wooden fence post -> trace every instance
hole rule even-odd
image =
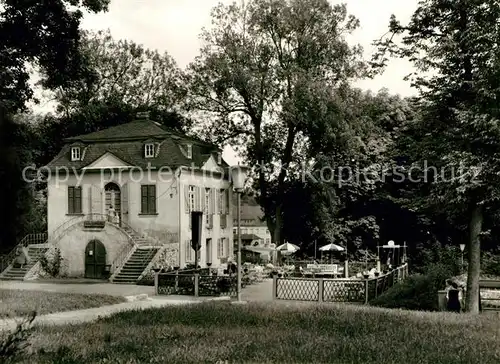
[[[155,291],[155,295],[158,295],[159,289],[158,285],[159,279],[159,273],[157,272],[155,272],[154,281]]]
[[[273,277],[273,281],[272,294],[272,298],[273,300],[277,299],[277,280],[278,278],[276,274],[274,274]]]
[[[198,297],[199,295],[199,275],[200,274],[196,273],[194,275],[194,282],[195,288],[194,286],[195,292],[195,297]]]
[[[319,278],[317,282],[318,282],[318,302],[323,302],[323,298],[324,282],[323,278]]]

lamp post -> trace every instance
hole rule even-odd
[[[380,249],[380,245],[377,244],[377,265],[376,269],[380,274],[381,270],[381,264]]]
[[[234,191],[237,193],[237,234],[238,238],[237,261],[237,302],[242,302],[241,295],[241,273],[242,269],[241,252],[241,217],[240,213],[241,207],[241,194],[243,191],[246,179],[248,168],[238,164],[238,165],[231,168],[231,177]]]
[[[464,271],[463,273],[464,267],[464,256],[465,244],[461,244],[459,245],[461,252],[461,272],[463,275]]]

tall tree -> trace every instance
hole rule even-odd
[[[327,242],[336,242],[347,246],[351,249],[367,248],[375,249],[381,234],[388,236],[387,219],[396,220],[387,210],[395,211],[388,189],[395,170],[393,158],[393,146],[397,138],[397,131],[413,118],[414,111],[410,101],[391,95],[385,89],[376,94],[353,89],[347,89],[334,93],[342,100],[332,103],[335,108],[311,115],[318,125],[310,132],[309,159],[316,162],[312,179],[306,182],[315,186],[311,200],[315,205],[313,212],[318,228]],[[313,101],[311,105],[322,104]],[[395,234],[393,226],[391,234]]]
[[[131,41],[113,39],[109,32],[99,31],[97,32],[85,32],[80,43],[80,51],[85,60],[85,67],[82,78],[73,81],[55,90],[55,98],[59,105],[59,110],[67,116],[77,109],[81,109],[90,103],[106,102],[115,104],[119,102],[134,108],[154,109],[160,111],[173,111],[177,108],[182,97],[180,85],[180,71],[172,57],[167,53],[161,54],[157,51],[148,49]]]
[[[419,89],[425,112],[419,126],[420,134],[413,161],[421,164],[425,161],[439,173],[433,175],[427,203],[444,208],[452,214],[467,213],[469,229],[468,255],[469,261],[466,303],[467,310],[476,313],[479,307],[480,243],[484,215],[494,208],[499,197],[500,165],[497,155],[500,151],[500,133],[498,100],[500,96],[500,3],[495,0],[421,0],[408,25],[403,25],[393,16],[390,22],[390,34],[377,42],[380,51],[374,59],[374,64],[383,64],[386,60],[384,55],[387,50],[396,56],[408,58],[413,61],[419,73],[410,75],[413,85]],[[402,35],[402,40],[399,45],[393,40]]]
[[[30,77],[30,67],[35,66],[47,75],[44,83],[47,88],[54,88],[80,77],[84,62],[79,51],[80,36],[79,29],[80,21],[83,15],[82,10],[87,10],[96,13],[102,11],[106,11],[110,0],[55,0],[48,2],[40,0],[30,1],[0,0],[0,101],[10,110],[17,110],[23,108],[26,102],[33,97],[33,91],[29,83]]]
[[[281,243],[282,207],[287,174],[294,162],[301,159],[297,149],[304,146],[300,141],[306,139],[305,132],[310,121],[306,112],[308,99],[319,89],[334,88],[362,74],[365,67],[360,60],[361,48],[349,46],[344,37],[358,27],[358,20],[348,14],[345,6],[337,5],[333,6],[326,0],[253,0],[244,5],[219,5],[212,11],[213,29],[202,32],[203,45],[200,56],[189,66],[186,83],[189,87],[189,108],[205,120],[203,127],[220,142],[230,141],[254,167],[260,199],[274,242]],[[274,189],[276,195],[272,199],[269,192]]]
[[[0,176],[0,200],[2,208],[2,228],[0,232],[0,245],[2,249],[13,245],[17,234],[22,232],[23,216],[27,203],[26,199],[28,187],[22,178],[21,172],[27,160],[26,153],[29,141],[26,137],[25,128],[14,121],[12,115],[19,110],[24,109],[26,104],[34,95],[30,82],[30,67],[34,66],[43,71],[48,76],[44,82],[46,87],[54,88],[80,76],[84,61],[79,55],[79,26],[83,9],[93,12],[105,11],[110,0],[72,0],[32,1],[0,0]]]

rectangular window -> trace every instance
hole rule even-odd
[[[229,239],[227,238],[223,238],[223,251],[224,257],[228,257],[230,256],[229,245]]]
[[[224,190],[220,189],[222,190],[218,190],[218,197],[217,201],[218,205],[218,212],[221,216],[223,214],[224,198]]]
[[[79,161],[81,158],[81,152],[80,147],[72,147],[71,150],[71,160],[74,161]]]
[[[188,159],[192,159],[192,146],[193,145],[190,144],[186,145],[187,153],[187,157]]]
[[[70,186],[72,187],[68,187],[68,213],[71,214],[78,214],[82,213],[82,188],[80,187],[76,187]]]
[[[156,185],[141,185],[141,214],[157,214],[156,207]]]
[[[227,228],[227,215],[223,214],[225,215],[220,215],[220,227],[223,229]]]
[[[219,204],[219,208],[220,214],[227,214],[226,207],[226,199],[227,195],[226,194],[226,190],[222,189],[221,191],[220,189]]]
[[[210,227],[210,219],[211,205],[210,190],[211,189],[207,188],[205,190],[205,207],[204,211],[205,217],[205,221],[208,227],[209,225]]]
[[[185,254],[185,258],[186,262],[192,262],[194,259],[194,251],[192,248],[191,244],[191,240],[186,240]]]
[[[196,207],[196,201],[195,186],[189,186],[189,203],[190,211],[195,211]]]
[[[145,157],[148,158],[153,158],[154,156],[154,144],[150,143],[149,144],[145,144]]]

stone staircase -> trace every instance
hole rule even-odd
[[[118,273],[112,280],[113,283],[136,284],[139,278],[160,249],[159,247],[141,247],[140,244],[123,266]]]
[[[137,245],[147,245],[149,244],[149,240],[146,238],[140,235],[139,234],[139,233],[129,227],[125,226],[126,227],[122,227],[122,230],[126,232],[133,240]]]
[[[2,273],[0,277],[3,279],[18,280],[23,280],[26,275],[29,271],[40,259],[49,249],[45,246],[41,247],[36,245],[28,245],[28,255],[30,259],[29,264],[25,265],[21,268],[15,268],[11,265]]]

